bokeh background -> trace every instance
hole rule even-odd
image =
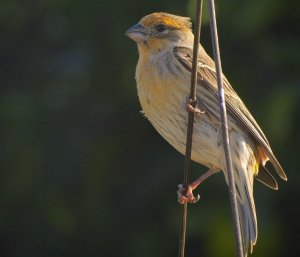
[[[148,1],[129,0],[123,1],[85,0],[0,0],[0,113],[1,131],[0,164],[0,257],[82,256],[91,257],[144,256],[177,256],[180,210],[176,200],[177,184],[181,183],[183,170],[183,157],[165,142],[139,112],[140,108],[136,93],[134,74],[138,56],[135,44],[124,36],[124,31],[145,15],[155,11],[164,11],[184,16],[195,16],[195,1],[172,0]],[[300,68],[299,1],[260,0],[250,1],[231,0],[216,2],[223,69],[233,86],[245,102],[267,135],[274,151],[288,174],[289,182],[279,181],[280,190],[275,192],[256,182],[255,191],[259,228],[259,238],[253,256],[299,256],[300,198],[299,118],[300,104]],[[202,199],[198,204],[189,207],[187,256],[235,256],[228,194],[223,175],[219,174],[211,178],[198,189]],[[205,1],[202,42],[210,54],[211,46],[207,6]],[[191,177],[195,178],[205,171],[203,167],[193,164]]]

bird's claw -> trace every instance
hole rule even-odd
[[[194,100],[188,97],[186,99],[186,107],[187,111],[193,112],[193,113],[198,115],[203,114],[206,112],[204,111],[203,111],[197,107],[196,108],[196,103],[195,105],[195,107],[192,105],[194,102],[195,104],[197,100],[195,98]]]
[[[180,204],[189,203],[195,203],[199,201],[200,200],[200,196],[199,194],[195,197],[192,192],[192,188],[189,186],[188,185],[186,189],[182,184],[179,184],[178,187],[177,196],[178,194],[178,201]]]

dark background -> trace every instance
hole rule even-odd
[[[164,11],[184,16],[195,16],[195,1],[169,0],[156,1],[46,0],[0,0],[0,113],[1,131],[0,164],[0,257],[82,256],[92,257],[143,256],[177,256],[180,210],[176,197],[177,184],[181,183],[183,170],[183,157],[165,142],[139,112],[140,108],[137,96],[134,75],[138,56],[135,44],[123,35],[126,29],[138,22],[141,17],[155,11]],[[300,167],[299,153],[300,69],[299,1],[260,0],[246,1],[233,0],[216,2],[223,71],[262,127],[289,178],[288,182],[279,181],[279,192],[272,191],[259,183],[255,183],[255,195],[259,227],[259,237],[253,256],[299,256],[300,209],[299,205]],[[197,190],[201,195],[201,202],[189,207],[187,256],[235,256],[228,194],[223,175],[219,174],[211,178]],[[211,45],[206,2],[202,36],[202,43],[211,54]],[[206,169],[193,164],[192,179],[198,176]]]

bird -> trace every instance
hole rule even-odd
[[[186,187],[179,185],[178,196],[178,201],[182,204],[196,201],[192,191],[206,179],[217,172],[222,171],[228,184],[228,175],[226,171],[226,165],[223,144],[215,63],[200,44],[197,61],[196,106],[192,105],[190,100],[186,100],[190,89],[194,37],[190,18],[162,12],[157,12],[145,16],[135,25],[128,29],[125,34],[137,44],[139,56],[135,76],[139,100],[144,114],[153,126],[164,139],[183,155],[185,154],[187,126],[188,120],[187,111],[194,111],[194,127],[191,159],[196,162],[207,167],[208,171]],[[278,187],[277,182],[266,167],[266,163],[270,161],[280,178],[287,181],[287,177],[279,162],[273,153],[270,145],[262,130],[246,106],[232,87],[223,73],[222,76],[228,121],[228,130],[233,171],[237,195],[238,209],[244,257],[248,255],[249,247],[251,254],[256,243],[258,233],[256,212],[253,194],[253,188],[254,178],[276,191]]]

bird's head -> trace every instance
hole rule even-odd
[[[147,52],[160,52],[180,44],[182,42],[188,43],[192,43],[193,37],[191,30],[191,25],[190,18],[172,15],[167,13],[160,13],[151,14],[144,17],[135,25],[126,31],[126,35],[137,43],[140,53]]]

